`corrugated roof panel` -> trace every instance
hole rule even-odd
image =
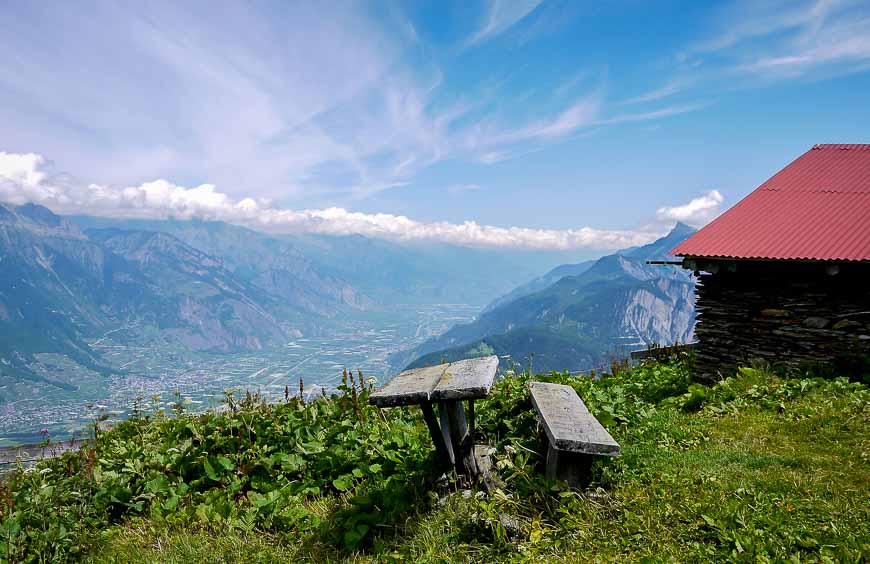
[[[740,258],[810,260],[870,260],[870,145],[816,145],[723,214],[671,251],[675,255]]]
[[[870,145],[816,145],[760,186],[759,188],[795,191],[802,190],[844,192],[870,192]]]

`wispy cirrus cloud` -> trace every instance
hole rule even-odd
[[[600,85],[581,91],[578,79],[553,92],[542,91],[533,101],[504,102],[509,85],[485,72],[457,88],[444,68],[445,54],[434,52],[407,16],[393,9],[384,20],[360,3],[281,4],[280,8],[226,3],[217,11],[204,2],[171,3],[158,1],[147,5],[97,3],[84,11],[69,5],[15,4],[3,6],[1,15],[17,23],[0,36],[0,122],[0,149],[23,152],[34,149],[68,164],[71,173],[107,184],[136,184],[155,177],[170,177],[191,185],[207,180],[226,187],[228,195],[277,198],[287,202],[329,201],[354,202],[390,189],[410,186],[425,169],[453,160],[493,165],[574,137],[604,124],[668,117],[680,109],[664,107],[622,116]],[[486,41],[509,32],[539,9],[540,0],[521,2],[495,0],[485,5],[483,19],[467,48],[470,52]],[[571,70],[575,78],[592,74],[583,68]]]
[[[816,30],[811,37],[802,38],[785,47],[779,49],[774,53],[754,61],[744,63],[739,68],[747,72],[772,74],[784,77],[794,77],[804,75],[815,70],[828,70],[837,74],[863,71],[870,67],[870,16],[861,20],[842,22]]]
[[[750,0],[738,0],[720,7],[703,37],[687,45],[673,56],[671,72],[659,85],[620,101],[618,105],[644,105],[660,103],[669,98],[693,96],[707,101],[678,104],[638,114],[650,118],[667,116],[680,107],[697,109],[711,104],[714,95],[724,90],[748,89],[777,81],[795,79],[818,79],[870,70],[870,4],[856,0],[777,0],[770,2],[757,2]],[[617,123],[631,119],[630,114],[611,121]]]
[[[621,104],[629,105],[632,104],[641,104],[651,102],[656,102],[669,97],[686,90],[691,86],[692,81],[684,77],[671,79],[661,86],[641,94],[621,101]]]
[[[604,125],[635,122],[652,121],[677,115],[696,111],[706,107],[710,104],[703,102],[673,105],[641,112],[629,112],[615,115],[611,117],[601,120],[599,124]]]
[[[710,36],[700,40],[689,46],[689,52],[712,52],[724,50],[753,39],[764,38],[771,35],[821,25],[829,14],[845,3],[838,0],[779,0],[768,2],[753,2],[745,0],[739,0],[723,7],[720,11],[716,30]]]
[[[594,133],[597,128],[619,124],[659,120],[678,115],[696,111],[705,108],[708,104],[703,102],[661,106],[644,111],[624,112],[606,111],[600,89],[576,101],[557,115],[545,120],[538,120],[515,129],[481,128],[474,131],[464,141],[465,145],[477,153],[476,161],[485,164],[494,164],[540,151],[554,143],[576,139]]]
[[[475,131],[477,135],[472,137],[468,144],[473,147],[488,147],[499,146],[504,147],[524,141],[542,141],[556,139],[593,125],[602,117],[602,98],[600,92],[593,92],[588,95],[577,100],[553,117],[533,121],[520,127],[504,129],[492,129]]]
[[[542,0],[489,0],[482,24],[466,41],[466,46],[470,46],[484,41],[499,35],[533,12],[542,2]]]
[[[569,229],[540,229],[517,226],[505,227],[481,224],[475,221],[456,223],[443,221],[421,222],[396,214],[355,212],[339,207],[296,210],[278,206],[265,199],[232,197],[211,184],[187,187],[162,179],[131,186],[113,186],[80,182],[66,175],[52,174],[47,160],[41,155],[0,152],[0,201],[15,204],[34,202],[48,207],[58,213],[123,218],[163,218],[219,220],[275,233],[311,233],[335,235],[356,234],[399,241],[427,241],[467,246],[562,250],[577,249],[612,250],[646,243],[663,234],[674,220],[691,221],[710,213],[722,203],[721,195],[714,191],[685,205],[659,209],[657,221],[635,229],[600,229],[592,227]],[[475,184],[458,189],[462,191],[480,189]]]
[[[870,5],[857,0],[812,0],[793,2],[738,2],[721,14],[719,26],[722,30],[690,46],[686,52],[701,57],[707,56],[718,58],[726,72],[753,75],[768,80],[801,77],[815,72],[823,76],[864,71],[870,62]]]

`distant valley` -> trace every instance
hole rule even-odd
[[[274,236],[219,222],[122,220],[58,216],[42,206],[0,206],[0,431],[13,440],[32,440],[38,428],[66,433],[81,422],[87,402],[122,414],[138,396],[162,395],[165,402],[175,389],[197,402],[218,398],[226,387],[269,387],[274,394],[305,377],[310,389],[336,384],[343,366],[363,369],[381,379],[391,371],[388,358],[469,319],[494,296],[503,294],[559,261],[559,255],[478,250],[440,245],[402,245],[355,236]]]
[[[647,265],[646,260],[659,259],[693,231],[680,223],[660,241],[593,260],[565,263],[566,254],[485,250],[443,245],[404,245],[359,236],[271,235],[220,222],[169,220],[131,220],[57,216],[45,207],[30,205],[0,205],[0,433],[10,441],[33,440],[35,431],[45,426],[62,435],[82,426],[86,403],[122,417],[135,404],[158,394],[164,404],[176,390],[195,407],[218,403],[225,388],[257,388],[277,397],[304,378],[309,392],[335,385],[344,367],[365,369],[366,374],[381,379],[406,367],[495,353],[524,365],[532,353],[536,370],[584,370],[648,344],[691,341],[694,327],[694,280],[677,267]]]

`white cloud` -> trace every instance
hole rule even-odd
[[[44,205],[58,213],[124,218],[197,218],[223,221],[277,233],[312,233],[336,235],[357,234],[400,241],[429,241],[471,246],[561,250],[574,249],[612,250],[647,243],[667,231],[666,221],[677,220],[690,222],[717,209],[723,198],[716,190],[685,205],[660,209],[656,217],[662,222],[638,229],[611,230],[588,227],[558,230],[482,225],[474,221],[458,223],[417,221],[401,215],[353,212],[339,207],[297,210],[276,207],[266,200],[250,198],[234,199],[209,183],[189,188],[161,179],[135,186],[118,187],[79,183],[64,175],[50,175],[44,168],[45,160],[42,156],[0,152],[0,201],[18,204],[33,202]],[[467,185],[466,189],[478,189],[473,185]]]
[[[720,192],[716,190],[711,190],[706,194],[692,200],[688,204],[668,207],[662,207],[657,210],[656,215],[657,219],[664,222],[669,221],[679,221],[697,227],[704,225],[719,215],[724,198]]]
[[[0,178],[26,186],[36,185],[42,182],[46,174],[39,169],[44,164],[45,160],[42,156],[34,153],[20,154],[0,152]]]
[[[472,45],[481,42],[499,35],[530,14],[541,4],[542,0],[490,0],[486,15],[482,25],[468,40],[465,44]]]

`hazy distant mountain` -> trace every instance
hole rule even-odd
[[[57,353],[89,369],[104,373],[109,370],[87,342],[112,331],[114,339],[134,343],[155,339],[172,342],[190,350],[230,351],[260,348],[311,327],[311,319],[287,306],[279,298],[226,270],[221,260],[190,247],[169,234],[143,231],[99,230],[80,231],[75,224],[37,205],[0,206],[0,377],[27,378],[69,387],[36,375],[30,368],[38,353]]]
[[[98,228],[136,229],[168,233],[192,247],[210,255],[220,258],[226,268],[239,278],[248,281],[283,300],[284,305],[319,316],[332,317],[347,309],[366,310],[376,308],[375,302],[348,282],[326,273],[307,257],[288,239],[277,238],[245,228],[215,221],[141,220],[123,220],[81,217],[74,217],[77,223]]]
[[[419,356],[410,365],[417,366],[485,354],[509,355],[522,363],[529,353],[534,353],[536,369],[547,370],[580,369],[599,364],[612,355],[619,355],[651,343],[665,344],[692,341],[694,322],[694,282],[689,273],[673,266],[646,265],[645,261],[665,259],[667,252],[694,232],[690,227],[678,223],[669,234],[651,244],[601,258],[590,265],[571,265],[582,273],[566,276],[543,289],[506,301],[499,301],[472,323],[456,326],[443,335],[428,341],[413,351]],[[398,365],[410,361],[407,354],[393,359]]]
[[[532,251],[477,249],[441,244],[402,244],[355,235],[331,236],[302,234],[292,235],[272,235],[220,222],[164,220],[124,220],[75,216],[75,223],[89,227],[109,227],[167,232],[195,248],[221,258],[234,273],[292,301],[297,307],[307,307],[320,314],[337,313],[341,304],[362,311],[398,304],[464,303],[482,306],[539,273],[565,260],[565,253]]]
[[[578,263],[561,265],[554,268],[542,276],[536,278],[518,287],[506,294],[496,299],[484,308],[483,313],[493,310],[502,305],[542,290],[561,279],[567,276],[576,276],[581,274],[590,268],[595,264],[596,260],[589,260]]]
[[[291,324],[281,323],[273,313],[280,302],[260,288],[237,277],[224,267],[221,260],[191,247],[169,234],[144,231],[92,230],[85,232],[90,239],[134,266],[141,275],[141,282],[134,290],[140,294],[134,301],[139,308],[134,314],[135,321],[160,330],[163,338],[176,342],[189,349],[223,351],[264,348],[268,343],[283,341],[288,331],[298,329]],[[130,305],[122,302],[109,304],[110,311],[120,310]],[[110,283],[123,281],[113,276]]]
[[[564,257],[554,253],[507,250],[479,249],[440,244],[400,244],[355,235],[342,237],[320,236],[297,236],[292,240],[313,261],[328,273],[349,281],[382,304],[404,304],[461,303],[483,305],[544,269],[551,267]]]

